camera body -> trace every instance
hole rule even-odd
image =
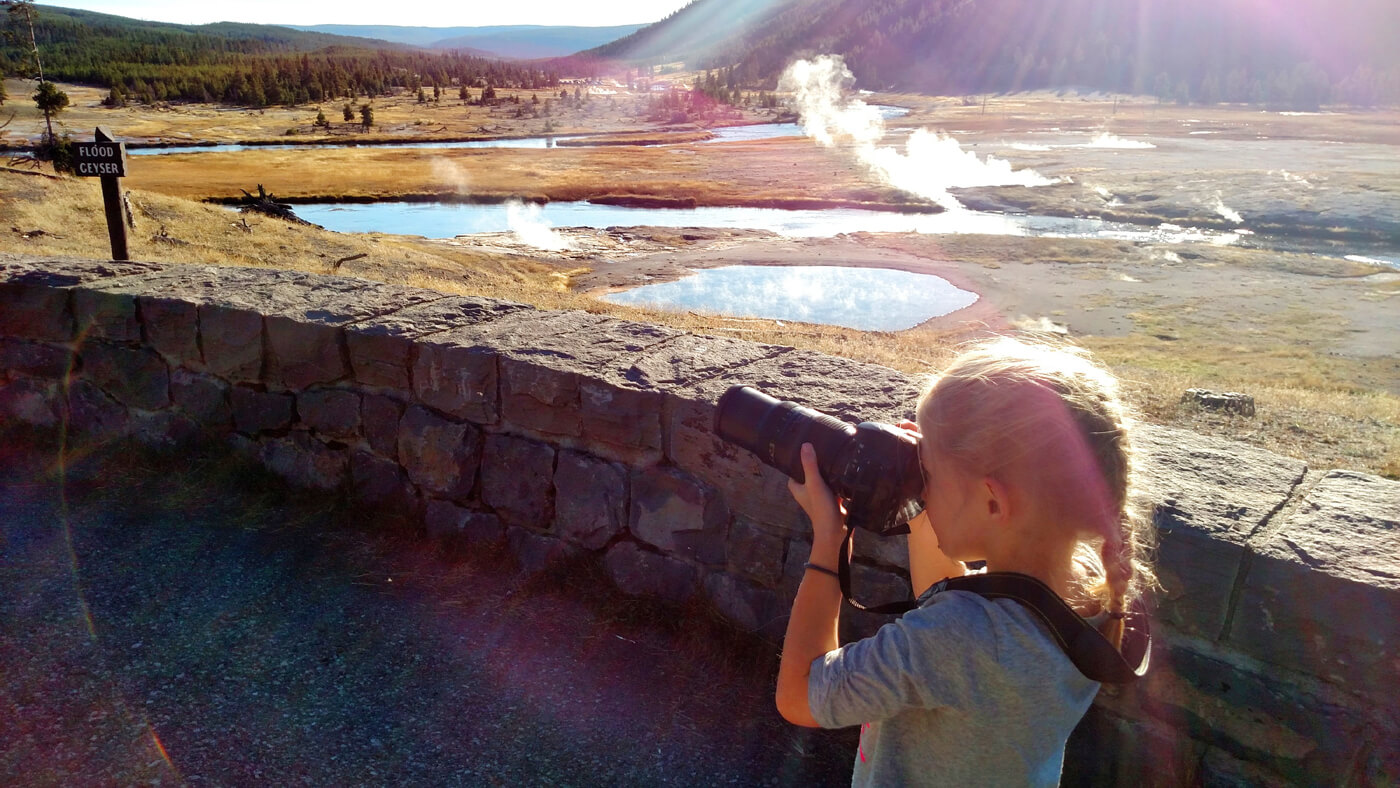
[[[917,438],[892,425],[867,421],[854,425],[792,402],[778,400],[748,386],[733,386],[717,402],[714,426],[716,435],[755,454],[759,460],[801,483],[806,480],[799,453],[803,443],[814,444],[821,476],[835,494],[846,501],[848,525],[887,535],[908,533],[907,522],[922,511],[923,477],[920,466]]]

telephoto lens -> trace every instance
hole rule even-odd
[[[814,444],[820,474],[834,493],[846,501],[848,524],[884,535],[907,533],[907,523],[922,510],[923,477],[920,471],[917,438],[889,424],[869,422],[853,425],[793,402],[778,400],[746,385],[729,388],[717,403],[714,425],[716,435],[755,454],[759,460],[801,483],[805,482],[799,451],[804,442]]]

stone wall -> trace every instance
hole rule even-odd
[[[887,369],[788,348],[698,336],[658,326],[345,278],[256,269],[0,257],[0,419],[175,447],[189,440],[222,440],[298,485],[330,491],[403,520],[434,538],[469,544],[503,540],[523,566],[540,571],[564,557],[592,554],[624,592],[683,602],[702,597],[739,627],[780,638],[806,553],[807,526],[781,475],[711,435],[713,404],[728,385],[747,383],[849,420],[910,418],[918,382]],[[1148,680],[1126,690],[1105,689],[1071,742],[1067,783],[1397,784],[1400,771],[1400,483],[1360,473],[1318,470],[1256,448],[1151,426],[1143,431],[1150,487],[1143,492],[1161,536],[1156,665]],[[854,583],[867,602],[908,596],[902,540],[859,539]],[[845,613],[850,636],[872,630],[882,619]]]

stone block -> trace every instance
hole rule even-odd
[[[629,474],[626,467],[577,452],[564,450],[559,453],[553,481],[555,493],[555,533],[590,550],[599,550],[627,527],[629,492]]]
[[[75,322],[70,306],[72,288],[164,269],[160,264],[108,261],[74,258],[51,258],[32,260],[8,255],[0,259],[0,335],[47,341],[69,341],[75,337]]]
[[[1137,448],[1142,458],[1142,489],[1137,503],[1152,513],[1160,539],[1156,567],[1164,590],[1158,597],[1157,618],[1185,632],[1210,639],[1221,636],[1249,537],[1287,500],[1306,472],[1304,463],[1256,448],[1175,429],[1144,425],[1137,432]]]
[[[1214,788],[1284,788],[1301,784],[1294,780],[1288,779],[1257,764],[1240,759],[1224,749],[1213,747],[1207,747],[1200,764],[1200,784]]]
[[[921,382],[889,368],[808,351],[774,348],[769,354],[748,363],[725,369],[712,376],[677,387],[676,393],[697,402],[715,403],[726,390],[735,384],[751,386],[780,400],[791,400],[851,424],[867,421],[892,423],[907,419],[912,420]]]
[[[608,549],[603,559],[604,568],[618,588],[624,593],[635,596],[655,597],[676,604],[683,604],[694,596],[698,587],[699,573],[695,567],[682,561],[645,550],[631,542],[619,542]]]
[[[69,308],[70,292],[66,287],[45,284],[42,277],[36,277],[31,281],[0,281],[0,336],[47,341],[67,342],[74,338],[74,318]]]
[[[198,322],[198,307],[190,301],[157,296],[142,296],[137,298],[137,308],[146,343],[174,364],[193,368],[202,366],[203,362],[199,347]]]
[[[341,389],[315,389],[296,394],[297,413],[301,422],[322,436],[340,440],[351,440],[359,436],[361,423],[361,397],[357,392]]]
[[[785,632],[789,610],[774,591],[756,585],[728,573],[719,572],[708,575],[703,582],[706,595],[723,617],[740,628],[773,639],[780,639]]]
[[[549,445],[507,435],[491,435],[486,437],[481,460],[482,498],[506,523],[542,529],[550,527],[554,519],[553,481],[555,449]]]
[[[346,326],[346,339],[356,380],[366,385],[388,387],[405,392],[409,390],[413,346],[415,342],[436,333],[463,328],[496,319],[509,313],[532,310],[528,305],[488,298],[442,296],[437,299],[414,305]]]
[[[183,413],[170,409],[152,412],[133,411],[132,415],[131,434],[136,441],[148,447],[165,450],[179,449],[194,444],[200,436],[200,425]]]
[[[231,392],[231,401],[235,428],[240,432],[251,435],[262,432],[290,429],[294,416],[294,403],[293,396],[289,394],[263,391],[244,386],[234,386]]]
[[[1309,677],[1270,667],[1193,641],[1171,642],[1169,632],[1158,631],[1152,669],[1144,679],[1126,688],[1101,692],[1096,705],[1124,717],[1146,716],[1163,721],[1195,739],[1232,752],[1300,784],[1328,784],[1336,774],[1352,773],[1355,764],[1372,748],[1367,740],[1388,727],[1393,735],[1396,721],[1377,720],[1355,697],[1319,683]]]
[[[207,429],[222,430],[231,428],[233,413],[231,404],[229,384],[218,378],[176,367],[171,373],[170,389],[173,403],[182,410],[193,420]]]
[[[267,351],[266,382],[273,387],[296,391],[317,384],[331,383],[350,376],[350,368],[342,329],[337,326],[279,315],[268,315],[265,320]]]
[[[505,527],[499,518],[494,514],[466,509],[448,502],[429,500],[425,520],[429,537],[470,546],[500,543],[505,537]],[[552,545],[542,545],[547,552]]]
[[[500,362],[501,378],[501,417],[506,424],[546,434],[574,437],[582,435],[579,395],[580,376],[573,372],[554,369],[536,364],[533,360],[502,358]]]
[[[910,600],[913,595],[908,577],[884,569],[854,562],[851,566],[851,595],[857,602],[868,607],[894,602]],[[844,604],[839,628],[843,642],[857,640],[872,636],[883,626],[893,620],[894,616],[863,611]]]
[[[482,438],[480,431],[470,424],[449,421],[420,406],[408,406],[400,422],[398,437],[398,457],[412,481],[436,496],[464,502],[472,493],[481,456]]]
[[[446,414],[484,425],[495,424],[499,419],[497,353],[485,347],[444,344],[426,341],[419,344],[412,375],[413,391],[419,401]]]
[[[629,529],[636,538],[659,549],[664,553],[712,565],[721,565],[725,563],[729,514],[724,501],[718,494],[687,475],[668,467],[656,467],[632,473]]]
[[[351,500],[376,509],[393,512],[409,520],[415,519],[419,504],[416,493],[404,470],[395,462],[364,451],[352,451],[350,459],[351,487],[350,494]]]
[[[238,459],[249,463],[261,463],[261,457],[262,445],[259,441],[236,432],[231,432],[223,437],[223,441],[228,447],[230,452]]]
[[[262,441],[260,459],[267,468],[294,486],[322,490],[334,490],[344,485],[348,478],[349,461],[345,451],[333,449],[306,433],[296,432],[280,438],[269,438]]]
[[[571,437],[579,436],[579,387],[582,380],[622,382],[632,359],[649,347],[680,333],[653,325],[626,322],[587,313],[534,311],[513,313],[463,331],[448,332],[433,339],[440,342],[452,341],[495,349],[501,357],[502,393],[502,418],[513,425],[531,431]],[[627,389],[647,387],[624,385]]]
[[[1312,674],[1394,708],[1400,708],[1400,603],[1400,483],[1353,471],[1331,471],[1306,493],[1299,506],[1288,512],[1282,525],[1252,545],[1256,553],[1244,581],[1229,637],[1230,644],[1261,661]]]
[[[781,533],[795,536],[810,533],[810,526],[805,515],[789,493],[786,475],[759,462],[752,453],[720,439],[713,432],[714,402],[697,402],[677,397],[668,397],[668,434],[667,457],[679,468],[697,477],[720,492],[733,511],[765,526],[776,528]]]
[[[662,414],[664,398],[659,392],[629,390],[603,381],[585,380],[580,383],[580,412],[582,435],[590,441],[599,441],[623,448],[649,451],[659,458],[662,442]]]
[[[118,343],[135,343],[141,341],[141,326],[137,318],[136,298],[128,294],[78,288],[74,290],[72,304],[76,327],[79,333],[89,339],[98,339]]]
[[[38,427],[53,427],[59,425],[58,383],[24,378],[19,378],[0,385],[0,424],[16,422]]]
[[[111,398],[96,385],[86,380],[76,380],[69,386],[67,400],[67,415],[70,431],[90,437],[113,438],[126,435],[131,424],[128,409]]]
[[[203,305],[198,308],[199,335],[204,363],[208,371],[232,382],[259,383],[263,364],[263,318],[257,312],[220,305]]]
[[[0,371],[53,380],[61,379],[67,375],[73,364],[73,355],[67,346],[0,337]]]
[[[412,382],[410,373],[412,361],[413,341],[406,337],[371,331],[357,331],[352,328],[345,334],[350,365],[356,381],[367,386],[384,387],[405,392],[411,391]]]
[[[440,540],[451,540],[460,536],[467,517],[470,511],[451,502],[432,499],[426,500],[424,520],[426,533],[429,538]]]
[[[83,376],[96,384],[124,405],[149,410],[156,410],[170,405],[169,370],[159,354],[147,348],[131,348],[93,341],[83,346],[81,352]]]
[[[905,575],[882,568],[854,562],[851,566],[851,594],[866,607],[909,600],[913,597],[909,578]]]
[[[381,456],[396,460],[398,456],[397,444],[400,421],[404,411],[404,404],[398,400],[387,396],[375,394],[367,394],[363,396],[361,408],[361,422],[364,437],[371,448]]]
[[[1192,739],[1183,727],[1156,720],[1121,716],[1096,705],[1091,707],[1067,741],[1061,786],[1126,786],[1161,787],[1199,785],[1199,767],[1206,745]]]
[[[805,564],[809,559],[811,551],[811,543],[809,539],[791,539],[787,542],[781,588],[783,598],[789,605],[794,598],[801,581],[806,571]]]
[[[346,326],[346,338],[355,379],[367,385],[388,387],[403,391],[409,390],[414,342],[430,335],[487,321],[513,311],[530,310],[529,306],[494,299],[443,296],[436,300],[422,303]]]
[[[511,553],[524,571],[529,574],[539,573],[561,563],[572,560],[580,554],[581,549],[561,539],[520,527],[509,527],[506,535]]]
[[[713,379],[731,370],[736,370],[759,361],[772,358],[793,351],[788,347],[766,345],[725,338],[688,334],[680,334],[648,346],[630,358],[627,367],[620,372],[620,377],[632,386],[643,390],[670,391],[689,386],[699,386],[697,382]]]
[[[744,517],[737,517],[730,529],[728,543],[728,559],[727,566],[730,571],[769,587],[777,585],[783,574],[786,544],[784,539],[765,531]]]
[[[856,559],[889,567],[896,567],[907,571],[909,564],[908,537],[903,535],[887,536],[883,537],[863,529],[857,531],[854,539],[853,550]]]

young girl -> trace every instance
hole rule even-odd
[[[801,449],[806,484],[790,483],[791,492],[813,522],[811,557],[793,605],[778,677],[777,706],[785,718],[798,725],[828,727],[863,725],[852,781],[854,785],[1059,784],[1066,740],[1093,700],[1099,685],[1080,674],[1040,620],[1018,602],[961,591],[924,594],[935,581],[967,572],[962,562],[986,561],[987,571],[1024,573],[1043,581],[1117,645],[1121,637],[1121,618],[1131,598],[1154,581],[1144,557],[1150,540],[1128,504],[1131,454],[1128,423],[1111,374],[1077,349],[999,337],[965,352],[925,390],[917,409],[917,422],[900,425],[921,434],[925,513],[910,523],[910,577],[920,606],[882,628],[872,637],[841,647],[836,634],[842,596],[834,570],[845,538],[844,512],[822,478],[810,443]]]

